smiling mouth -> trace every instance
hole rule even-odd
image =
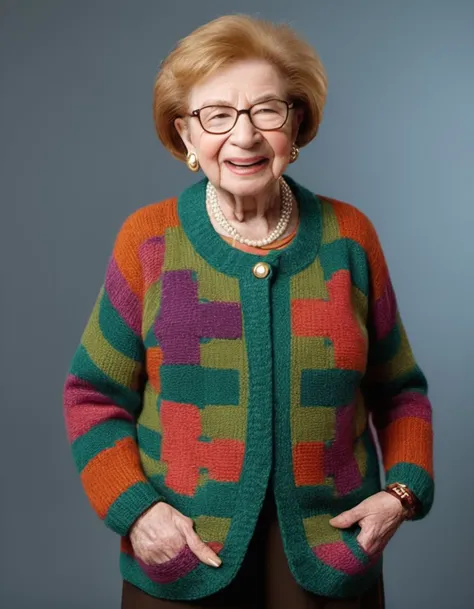
[[[227,163],[235,167],[244,168],[259,166],[264,164],[269,160],[265,158],[253,162],[247,163],[237,163],[229,160],[225,161]]]

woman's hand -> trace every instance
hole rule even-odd
[[[404,508],[399,500],[386,492],[381,491],[363,501],[352,509],[342,513],[329,521],[332,526],[343,529],[358,523],[361,529],[357,540],[367,554],[373,555],[382,551],[395,533],[405,518]]]
[[[215,552],[202,541],[194,530],[192,520],[164,502],[159,502],[146,511],[134,524],[130,533],[130,540],[136,556],[148,565],[162,564],[172,559],[187,545],[200,561],[214,567],[219,567],[222,562]]]

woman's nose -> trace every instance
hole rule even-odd
[[[258,129],[256,129],[252,123],[248,114],[241,114],[238,118],[236,123],[231,133],[231,138],[232,142],[243,147],[248,147],[256,143],[260,139],[261,135]]]

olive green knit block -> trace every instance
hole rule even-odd
[[[142,466],[145,473],[148,478],[155,476],[165,476],[167,472],[167,464],[162,461],[154,459],[146,454],[144,450],[140,449],[139,453]]]
[[[340,237],[340,231],[338,222],[337,217],[332,204],[325,200],[321,198],[321,208],[324,219],[322,234],[322,244],[328,244],[339,239]]]
[[[292,445],[301,442],[318,442],[329,441],[334,439],[336,419],[336,410],[332,408],[322,407],[296,407],[291,410],[290,418],[291,422]]]
[[[292,370],[292,385],[296,385],[296,381],[300,381],[301,372],[305,369],[312,369],[323,370],[335,368],[335,357],[333,345],[326,337],[308,337],[292,336],[291,341],[291,348],[294,367]],[[295,395],[296,399],[299,396]]]
[[[155,320],[159,312],[161,301],[161,291],[162,287],[161,280],[158,280],[149,287],[145,295],[144,299],[142,323],[142,334],[145,338],[152,329]],[[146,346],[152,346],[151,344]]]
[[[207,406],[201,412],[201,416],[202,434],[211,438],[220,439],[233,439],[245,441],[247,426],[247,409],[242,407],[230,406]]]
[[[200,343],[200,364],[206,368],[225,369],[236,369],[240,371],[246,364],[246,360],[245,347],[243,341],[239,339],[214,339]]]
[[[143,406],[139,417],[137,423],[155,431],[161,433],[162,429],[160,420],[158,404],[158,396],[149,383],[147,383],[143,395]]]
[[[240,301],[238,280],[222,274],[217,274],[215,270],[201,258],[197,255],[181,227],[168,229],[166,236],[166,244],[163,271],[192,270],[197,273],[198,283],[198,297],[202,300],[226,302],[236,302]]]
[[[324,277],[324,272],[318,257],[312,264],[296,275],[291,278],[291,294],[294,299],[328,299],[328,294]]]
[[[366,295],[360,290],[356,286],[352,285],[351,288],[351,298],[355,317],[359,323],[359,327],[362,333],[367,337],[367,327],[368,305],[368,299]]]
[[[231,520],[230,518],[219,518],[208,516],[200,516],[194,519],[195,529],[200,538],[205,542],[216,542],[224,544],[230,528]]]
[[[307,541],[310,547],[314,547],[321,544],[340,541],[342,537],[340,530],[330,525],[329,520],[333,517],[328,514],[323,514],[303,519],[303,523]]]
[[[82,337],[82,344],[88,353],[91,359],[97,367],[101,369],[106,376],[116,382],[132,388],[137,386],[138,375],[142,367],[141,363],[128,357],[116,349],[104,338],[99,325],[99,314],[100,302],[98,301],[94,307],[87,325]]]

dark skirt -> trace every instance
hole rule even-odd
[[[122,609],[237,609],[385,609],[382,577],[377,581],[375,585],[360,597],[341,599],[329,599],[312,594],[298,585],[290,571],[283,547],[272,493],[268,493],[253,536],[241,568],[232,582],[225,588],[213,595],[202,599],[191,601],[170,601],[158,599],[147,594],[126,581],[123,582]]]

